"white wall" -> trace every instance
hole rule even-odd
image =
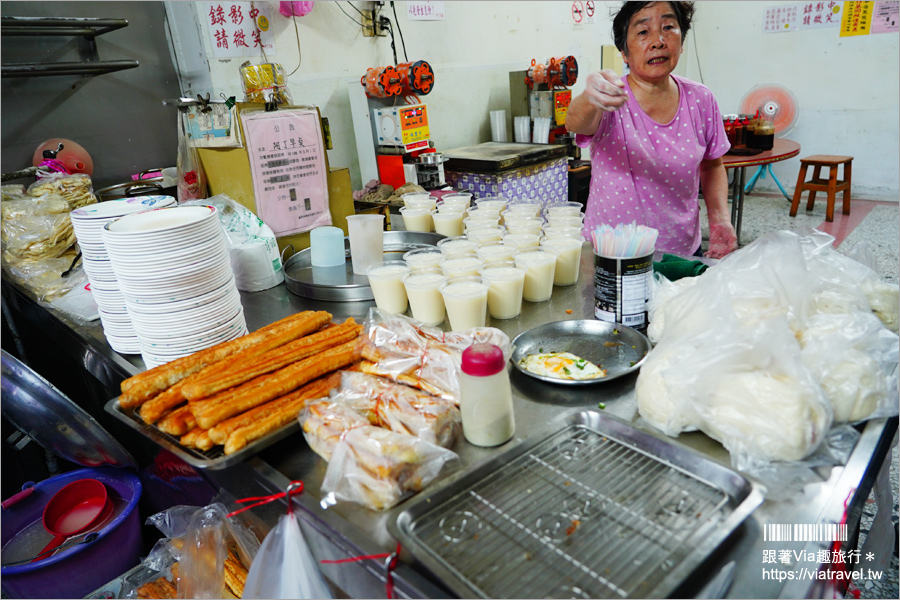
[[[764,8],[774,2],[698,2],[694,27],[677,72],[699,81],[694,40],[705,84],[713,90],[723,111],[735,112],[743,93],[758,83],[775,82],[789,87],[798,98],[802,117],[790,137],[802,144],[801,156],[820,153],[854,155],[854,195],[897,200],[898,196],[898,79],[900,75],[897,33],[839,39],[837,28],[763,35],[761,24]],[[407,21],[405,1],[395,3],[410,60],[427,60],[436,72],[435,90],[423,98],[429,108],[432,136],[439,151],[490,141],[489,110],[509,109],[508,72],[526,69],[531,60],[571,54],[577,58],[581,75],[573,91],[582,91],[586,73],[600,68],[600,45],[612,43],[610,10],[619,2],[597,2],[596,24],[573,24],[569,0],[516,2],[447,1],[444,21]],[[296,19],[302,53],[301,67],[288,79],[294,103],[317,105],[330,122],[334,146],[328,157],[333,167],[350,167],[354,188],[361,186],[347,87],[349,79],[359,79],[367,68],[394,64],[389,38],[363,38],[361,29],[342,13],[335,2],[318,1],[310,15]],[[208,58],[213,97],[240,92],[238,66],[246,59],[262,62],[262,56],[223,60]],[[299,64],[294,23],[276,14],[274,22],[277,55],[273,58],[290,72]],[[796,180],[799,161],[794,159],[775,165],[775,172],[790,193]],[[213,55],[205,28],[200,27],[207,56]],[[339,3],[357,21],[360,15],[345,2]],[[758,184],[761,189],[775,188],[769,179]],[[372,2],[352,2],[359,8],[371,8]],[[203,4],[196,3],[198,19],[203,18]],[[404,61],[398,34],[397,49],[400,62]],[[388,2],[384,14],[393,18]]]
[[[742,98],[749,89],[758,84],[775,83],[790,89],[798,100],[801,115],[795,127],[786,137],[801,143],[801,152],[798,158],[774,164],[773,170],[789,194],[793,193],[799,168],[799,158],[814,154],[853,155],[853,196],[889,200],[900,200],[898,165],[900,150],[900,37],[895,33],[840,38],[838,27],[766,34],[761,31],[765,8],[793,2],[698,2],[694,24],[682,59],[687,59],[687,77],[699,81],[702,70],[703,82],[713,91],[723,112],[737,112]],[[759,181],[757,189],[778,190],[770,179]]]

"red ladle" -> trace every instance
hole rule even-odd
[[[42,520],[44,528],[55,537],[41,552],[35,560],[40,560],[49,556],[49,552],[59,546],[69,537],[89,530],[110,514],[106,505],[112,506],[106,486],[96,479],[82,479],[68,484],[55,493],[45,507]]]

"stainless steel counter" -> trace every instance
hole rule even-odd
[[[846,464],[821,471],[822,481],[808,485],[787,501],[767,500],[679,590],[678,597],[692,597],[721,567],[733,559],[737,564],[728,597],[764,598],[816,596],[822,582],[805,576],[804,568],[815,572],[821,565],[791,558],[788,563],[763,564],[764,551],[814,553],[831,547],[828,542],[766,542],[762,533],[766,524],[840,524],[846,500],[849,508],[846,524],[851,532],[856,528],[862,507],[897,429],[897,418],[872,420],[861,428],[861,436]],[[303,510],[305,530],[318,557],[325,560],[393,551],[397,543],[386,527],[404,505],[380,514],[347,503],[326,509],[319,507],[321,481],[327,464],[309,449],[299,434],[275,444],[248,461],[225,470],[205,472],[208,478],[236,498],[284,490],[291,480],[303,480],[306,490],[295,501]],[[672,441],[644,424],[638,417],[634,392],[635,374],[592,386],[573,388],[543,383],[510,370],[515,405],[516,435],[508,444],[495,448],[479,448],[460,439],[452,449],[459,454],[463,469],[431,485],[447,485],[496,454],[536,434],[562,425],[571,414],[605,405],[604,411],[668,441],[688,446],[727,466],[731,460],[722,446],[701,433],[685,434]],[[582,257],[581,276],[578,285],[554,289],[552,300],[536,304],[525,302],[519,319],[488,322],[513,337],[520,332],[545,322],[593,317],[593,255],[586,243]],[[373,302],[329,303],[311,301],[295,296],[282,285],[262,292],[241,294],[247,322],[250,331],[305,308],[329,310],[337,321],[351,316],[362,322]],[[375,597],[383,594],[383,561],[366,560],[361,562],[322,566],[324,574],[350,597]],[[95,326],[71,326],[68,333],[79,340],[86,369],[98,370],[97,364],[106,363],[105,369],[113,374],[139,372],[143,366],[138,358],[125,359],[106,347],[98,321]],[[451,594],[405,551],[395,574],[396,595],[411,597],[445,597]],[[265,525],[273,525],[283,509],[268,506],[254,511]],[[67,321],[36,305],[26,308],[30,318],[49,319],[66,325]],[[4,281],[4,297],[11,290],[17,303],[28,303],[28,293],[8,289]]]

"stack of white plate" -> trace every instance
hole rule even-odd
[[[122,216],[155,208],[176,205],[176,198],[169,196],[143,196],[102,202],[74,210],[70,214],[72,224],[82,255],[83,266],[91,285],[91,290],[98,307],[101,321],[107,341],[115,351],[125,354],[137,354],[141,351],[137,335],[134,330],[103,242],[101,231],[108,222]]]
[[[148,369],[248,333],[230,261],[226,239],[214,207],[201,205],[155,209],[126,216],[105,225],[102,233],[105,246],[140,345],[141,353]]]

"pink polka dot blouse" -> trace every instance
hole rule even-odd
[[[588,240],[595,226],[606,223],[612,226],[633,221],[659,230],[656,251],[692,255],[700,246],[701,240],[699,216],[699,167],[702,160],[722,157],[730,148],[718,106],[710,90],[701,84],[673,75],[678,86],[680,102],[675,117],[668,124],[659,124],[642,111],[624,77],[627,102],[619,110],[604,114],[597,131],[593,136],[577,135],[575,142],[581,147],[590,147],[592,174],[583,232]]]

